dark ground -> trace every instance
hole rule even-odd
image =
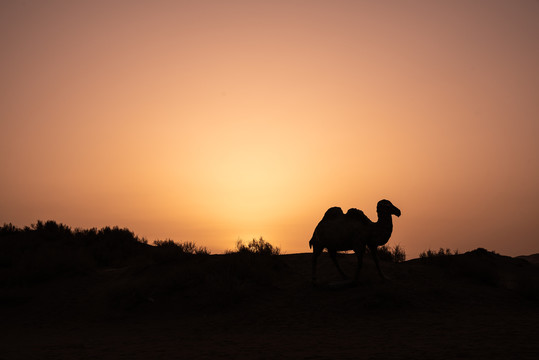
[[[4,269],[3,285],[0,289],[0,359],[194,359],[198,358],[237,359],[389,359],[397,358],[446,359],[460,358],[487,359],[536,359],[539,355],[539,268],[524,260],[502,256],[482,250],[460,255],[413,260],[402,263],[382,262],[382,268],[391,280],[384,282],[379,278],[371,259],[366,256],[359,286],[335,288],[329,285],[341,279],[326,253],[320,257],[318,271],[321,285],[315,287],[310,283],[311,254],[264,256],[245,254],[192,256],[137,262],[119,267],[103,267],[77,272],[69,271],[40,279],[17,278],[12,269]],[[354,273],[355,255],[341,255],[338,259],[347,273]]]

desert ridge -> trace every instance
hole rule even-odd
[[[110,236],[103,244],[74,244],[71,237],[37,238],[6,243],[5,232],[2,236],[4,253],[12,256],[2,258],[0,298],[0,313],[3,323],[0,356],[7,359],[116,358],[122,357],[141,359],[158,355],[167,358],[356,358],[382,357],[405,358],[449,358],[533,358],[538,352],[539,267],[523,258],[512,258],[481,249],[455,255],[433,253],[429,256],[400,262],[383,260],[380,265],[388,279],[382,281],[371,258],[366,255],[359,281],[352,286],[333,286],[343,280],[327,253],[319,255],[317,285],[311,282],[312,253],[279,255],[259,241],[259,247],[212,256],[196,246],[182,251],[172,244],[155,246],[133,241],[126,231],[110,229],[95,237]],[[354,254],[337,254],[343,273],[353,276],[357,262]],[[74,255],[62,262],[53,255],[61,249]]]

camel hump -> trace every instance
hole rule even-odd
[[[370,219],[364,214],[364,212],[355,208],[352,208],[348,210],[346,214],[346,218],[351,220],[358,221],[365,224],[371,223]]]
[[[323,217],[322,221],[332,220],[343,216],[344,214],[341,208],[339,207],[330,207],[325,213]]]

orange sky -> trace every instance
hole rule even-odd
[[[234,247],[235,240],[261,236],[287,253],[308,251],[308,242],[318,221],[329,206],[358,207],[374,220],[377,201],[386,197],[402,210],[390,244],[400,243],[411,258],[427,248],[447,247],[464,251],[481,246],[510,256],[539,252],[535,213],[539,203],[539,2],[530,0],[433,1],[288,1],[4,1],[0,3],[0,221],[22,226],[49,219],[84,228],[118,225],[150,240],[171,238],[177,241],[194,241],[217,253]]]

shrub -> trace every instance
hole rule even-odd
[[[403,262],[406,260],[406,256],[405,251],[400,245],[396,245],[393,250],[393,261],[399,263],[399,262]]]
[[[105,227],[99,230],[95,228],[87,230],[78,229],[74,230],[63,224],[52,221],[39,221],[29,227],[18,228],[9,223],[0,228],[0,267],[7,268],[0,280],[8,283],[23,282],[36,282],[46,280],[57,276],[71,274],[88,274],[100,266],[124,266],[135,261],[145,255],[144,246],[137,236],[127,229]]]
[[[240,238],[236,243],[236,251],[228,251],[225,253],[246,253],[262,255],[280,255],[280,247],[275,247],[268,242],[266,242],[261,236],[258,240],[254,239],[249,243],[246,246]]]
[[[194,242],[177,243],[170,239],[165,240],[158,240],[154,241],[154,245],[159,248],[168,249],[178,252],[179,254],[194,255],[207,255],[210,253],[206,247],[201,247],[197,246]]]
[[[142,243],[136,235],[128,229],[116,227],[105,227],[99,230],[93,229],[81,233],[81,239],[92,253],[98,265],[103,266],[119,266],[129,260],[140,254],[143,248]]]
[[[380,260],[387,261],[396,262],[394,263],[404,262],[406,259],[406,255],[404,249],[400,245],[396,245],[393,249],[386,245],[377,248],[377,254]],[[367,250],[368,252],[368,247]]]
[[[20,232],[22,232],[22,230],[18,228],[11,223],[8,224],[4,223],[4,224],[0,229],[0,236],[4,236],[16,234]]]
[[[445,249],[441,248],[437,251],[434,251],[430,249],[427,250],[420,253],[419,256],[422,259],[424,259],[442,257],[454,255],[458,255],[458,249],[453,252],[448,248]]]

